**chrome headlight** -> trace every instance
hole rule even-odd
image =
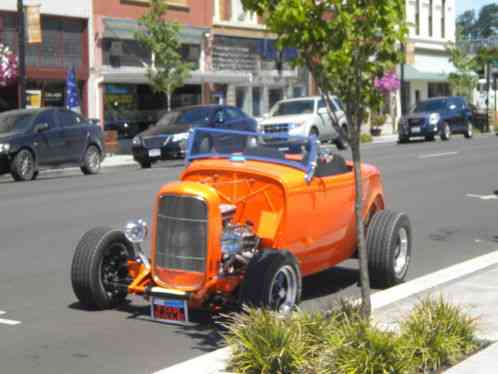
[[[10,149],[10,144],[6,143],[0,143],[0,153],[7,153]]]
[[[440,114],[438,113],[432,113],[429,118],[429,124],[432,125],[437,125],[440,119]]]
[[[132,243],[139,243],[143,242],[146,238],[148,233],[148,226],[146,222],[141,219],[136,220],[131,220],[126,223],[124,229],[124,233],[126,238]]]
[[[142,140],[140,136],[135,136],[132,140],[132,144],[137,146],[142,144]]]

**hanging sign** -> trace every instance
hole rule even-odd
[[[31,5],[25,7],[26,20],[27,40],[28,44],[33,44],[42,43],[41,19],[40,18],[40,5]]]

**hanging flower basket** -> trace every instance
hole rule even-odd
[[[7,86],[14,83],[17,79],[18,73],[18,68],[17,57],[13,51],[11,51],[9,47],[1,43],[0,44],[0,86]]]
[[[397,77],[396,73],[394,72],[386,72],[382,78],[376,78],[374,82],[376,89],[383,93],[387,93],[395,91],[399,89],[400,87],[400,81]]]

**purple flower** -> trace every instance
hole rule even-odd
[[[400,82],[395,72],[386,72],[383,77],[379,78],[376,78],[374,82],[374,87],[375,85],[376,89],[383,93],[386,93],[398,90],[400,87]]]
[[[11,84],[15,82],[17,78],[18,72],[18,67],[17,58],[15,54],[6,46],[0,43],[0,86],[6,86]]]

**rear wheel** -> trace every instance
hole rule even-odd
[[[71,270],[71,278],[73,291],[82,305],[92,309],[109,309],[123,302],[127,295],[127,286],[129,282],[127,259],[133,258],[133,246],[125,237],[122,231],[104,227],[98,227],[89,231],[82,237],[77,245],[73,258]]]
[[[151,161],[147,159],[148,160],[143,160],[139,161],[140,167],[144,169],[152,168],[151,167],[152,164]]]
[[[282,250],[264,250],[256,254],[251,260],[248,266],[241,288],[241,302],[244,304],[257,307],[262,307],[284,313],[291,311],[300,301],[302,286],[301,275],[296,261],[294,257],[290,252]]]
[[[372,286],[378,288],[385,288],[393,286],[403,282],[407,274],[411,258],[411,229],[409,219],[405,214],[383,210],[375,213],[369,223],[367,233],[367,242],[368,264]]]
[[[27,181],[35,179],[37,175],[36,166],[35,160],[32,152],[27,149],[21,149],[15,156],[11,164],[11,174],[15,181]]]
[[[467,122],[466,129],[466,130],[464,134],[465,138],[472,138],[473,136],[473,126],[471,122]]]
[[[408,143],[409,141],[409,137],[400,135],[398,139],[398,143],[403,144]]]
[[[450,140],[451,136],[451,130],[449,124],[445,122],[442,126],[440,135],[441,139],[441,140],[446,141]]]
[[[90,175],[99,173],[101,166],[101,155],[99,150],[95,145],[90,145],[86,150],[83,160],[83,164],[81,167],[81,171],[86,175]]]

